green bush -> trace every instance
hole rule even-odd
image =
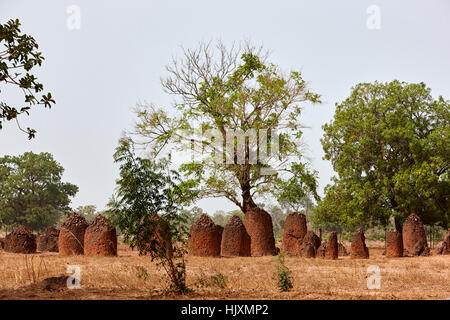
[[[278,288],[281,292],[285,292],[290,291],[293,287],[291,272],[287,266],[285,264],[285,254],[280,252],[277,257],[278,264],[276,267],[276,271],[275,269],[273,280],[275,280]]]

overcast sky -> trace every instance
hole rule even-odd
[[[111,158],[122,131],[131,128],[135,117],[131,110],[139,100],[152,102],[158,105],[168,105],[172,99],[161,90],[160,77],[165,75],[165,67],[173,55],[180,55],[180,46],[195,47],[200,41],[220,39],[226,43],[247,39],[260,43],[272,52],[270,59],[285,70],[300,69],[313,91],[323,95],[323,104],[305,109],[301,122],[312,127],[304,132],[313,168],[319,171],[321,192],[334,173],[330,164],[324,160],[320,139],[323,133],[321,126],[332,119],[336,103],[346,98],[352,86],[360,82],[401,80],[409,82],[424,82],[432,88],[432,94],[450,99],[450,1],[443,0],[415,1],[366,1],[362,0],[344,1],[281,1],[242,0],[216,1],[209,0],[171,1],[85,1],[75,0],[41,1],[0,0],[0,22],[4,23],[11,18],[18,18],[22,24],[22,31],[35,37],[46,60],[36,73],[45,90],[52,92],[57,104],[50,110],[37,107],[29,117],[20,118],[22,126],[37,129],[37,138],[31,141],[10,122],[0,132],[0,156],[27,152],[50,152],[65,169],[64,180],[78,185],[80,189],[71,206],[94,204],[103,210],[114,189],[119,170]],[[210,213],[218,209],[233,210],[237,208],[226,200],[213,199],[200,201],[199,205]],[[1,99],[18,102],[21,97],[14,87],[4,88],[2,83]],[[67,10],[73,4],[80,9],[80,29],[70,20],[71,30],[67,23],[72,16]],[[379,8],[379,21],[373,9],[372,4]]]

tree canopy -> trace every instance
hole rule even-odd
[[[43,86],[31,72],[34,67],[41,66],[44,59],[41,52],[37,51],[39,47],[35,40],[32,36],[21,33],[19,20],[10,20],[4,24],[0,24],[0,83],[18,87],[23,92],[24,98],[24,103],[20,106],[13,106],[0,97],[0,131],[4,121],[16,120],[18,125],[19,129],[27,133],[29,139],[34,138],[36,131],[30,128],[22,129],[17,119],[20,114],[28,114],[32,106],[39,105],[50,108],[55,102],[50,92],[46,94],[40,94],[43,90]],[[4,89],[0,89],[1,94]]]
[[[151,156],[159,156],[166,149],[173,146],[177,151],[189,149],[193,151],[193,157],[184,158],[179,170],[187,177],[183,186],[197,190],[199,198],[210,197],[225,197],[234,203],[244,213],[256,206],[254,199],[268,194],[277,183],[281,187],[280,179],[286,180],[294,174],[298,177],[311,176],[307,166],[299,166],[303,158],[302,126],[300,120],[302,104],[320,102],[320,96],[310,91],[300,72],[282,72],[279,67],[267,61],[268,54],[248,43],[226,47],[220,41],[215,48],[209,43],[201,43],[197,49],[184,50],[183,58],[179,60],[175,59],[167,68],[169,76],[161,81],[166,92],[175,97],[174,106],[157,107],[151,104],[140,105],[137,109],[138,119],[135,132],[143,144],[150,150]],[[315,188],[315,184],[307,182],[301,186]],[[297,173],[291,169],[296,165]],[[304,170],[300,176],[298,170]]]
[[[385,227],[394,217],[396,228],[400,230],[402,221],[411,213],[417,213],[425,223],[432,224],[437,223],[445,227],[449,224],[449,196],[450,184],[448,171],[450,164],[450,103],[441,96],[435,99],[431,96],[431,90],[424,83],[410,84],[403,82],[394,81],[387,83],[361,83],[352,88],[350,96],[341,103],[337,104],[334,119],[323,127],[325,133],[321,141],[325,152],[325,159],[331,160],[334,169],[338,175],[325,190],[326,195],[317,208],[316,220],[336,221],[348,226],[368,226],[380,223]]]
[[[61,181],[64,169],[59,163],[54,160],[52,155],[48,153],[44,153],[36,154],[32,152],[27,152],[22,155],[16,156],[5,156],[0,158],[0,221],[3,226],[13,226],[24,225],[35,231],[40,231],[49,226],[55,225],[64,214],[68,214],[71,210],[69,206],[71,197],[75,196],[78,191],[78,186],[69,183],[65,183]]]

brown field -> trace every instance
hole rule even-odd
[[[187,274],[188,284],[195,292],[182,296],[164,295],[165,283],[165,276],[148,257],[142,256],[122,245],[116,258],[61,257],[53,253],[47,253],[28,255],[13,254],[0,251],[0,299],[446,299],[450,298],[450,256],[440,256],[405,258],[386,258],[382,255],[383,243],[369,243],[371,258],[367,260],[352,260],[347,257],[341,257],[336,261],[318,259],[286,258],[286,264],[292,272],[294,287],[289,293],[279,293],[272,278],[276,264],[275,257],[229,258],[209,258],[187,257]],[[65,274],[68,265],[77,265],[81,267],[81,290],[46,291],[36,285],[45,278]],[[378,265],[381,270],[381,290],[369,290],[366,286],[367,269],[368,265]],[[222,274],[227,278],[226,287],[200,285],[216,274]]]

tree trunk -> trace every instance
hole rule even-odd
[[[397,217],[394,218],[395,223],[395,227],[397,231],[401,233],[402,231],[402,225],[400,219]]]
[[[257,206],[254,202],[250,193],[249,187],[248,189],[243,191],[242,193],[243,205],[243,210],[244,214],[253,209],[257,208]]]

